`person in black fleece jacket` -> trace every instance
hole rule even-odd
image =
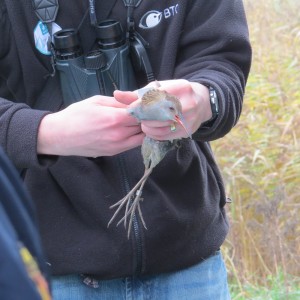
[[[221,138],[229,132],[237,122],[241,113],[244,93],[251,62],[251,49],[246,18],[242,0],[129,1],[135,8],[125,8],[126,0],[95,1],[95,11],[98,22],[109,19],[119,20],[123,27],[127,29],[127,12],[131,12],[135,30],[148,44],[147,51],[155,78],[164,90],[178,97],[182,104],[185,122],[192,135],[191,140],[179,125],[175,131],[170,130],[170,122],[149,121],[140,123],[127,113],[127,108],[138,101],[136,91],[115,91],[113,96],[96,95],[68,106],[64,105],[62,92],[58,75],[49,76],[53,71],[51,53],[47,46],[47,26],[42,24],[34,10],[31,0],[0,0],[0,144],[16,167],[20,169],[26,185],[36,205],[41,236],[52,276],[53,299],[120,299],[124,297],[147,297],[151,299],[229,299],[224,263],[219,250],[227,235],[229,226],[225,211],[226,195],[221,174],[214,158],[209,142]],[[106,226],[114,213],[109,207],[123,198],[142,176],[144,169],[140,148],[144,135],[161,140],[181,139],[181,146],[169,152],[155,169],[144,186],[141,208],[148,230],[144,228],[137,215],[134,220],[129,241],[124,226]],[[53,32],[59,29],[78,28],[85,54],[91,49],[96,37],[88,12],[89,5],[93,7],[93,1],[60,1],[55,19],[47,25]],[[217,96],[218,112],[210,100],[209,89]],[[139,89],[148,84],[139,78]],[[39,1],[43,13],[43,5],[50,2]]]

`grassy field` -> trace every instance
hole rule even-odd
[[[293,300],[300,299],[300,132],[300,0],[280,1],[274,0],[245,0],[246,9],[253,49],[253,63],[247,87],[242,115],[238,124],[226,137],[212,144],[226,183],[227,192],[234,202],[227,206],[231,224],[231,232],[223,248],[228,269],[233,300],[252,299],[252,300],[287,299]]]

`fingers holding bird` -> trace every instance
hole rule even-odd
[[[182,116],[179,116],[178,120],[162,121],[148,121],[142,120],[142,131],[147,135],[154,139],[161,140],[168,140],[176,138],[190,137],[195,131],[197,131],[201,124],[211,118],[211,112],[208,88],[200,83],[192,82],[182,79],[178,79],[176,80],[172,80],[160,81],[151,83],[144,88],[145,90],[153,88],[158,90],[167,92],[179,99],[182,107]],[[114,95],[116,100],[130,107],[136,107],[140,105],[141,101],[138,91],[128,92],[115,91]],[[183,116],[184,122],[180,123]]]
[[[146,120],[141,122],[141,128],[142,130],[147,136],[152,138],[156,140],[171,140],[175,139],[186,138],[190,136],[181,125],[176,122],[170,121],[154,121]]]
[[[159,81],[160,87],[157,89],[163,90],[175,96],[180,100],[182,107],[182,112],[185,120],[185,124],[188,128],[190,134],[191,134],[198,130],[198,129],[202,123],[210,119],[212,115],[210,103],[209,98],[209,92],[207,87],[197,82],[193,82],[183,79]],[[180,131],[177,123],[175,137],[179,131],[183,134],[182,127]]]

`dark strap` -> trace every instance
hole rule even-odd
[[[133,35],[135,31],[135,25],[133,17],[133,13],[134,9],[135,8],[140,4],[142,0],[123,0],[125,7],[127,7],[127,37],[129,37]]]
[[[136,7],[143,1],[141,0],[123,0],[125,6],[127,7],[131,6],[129,7]]]
[[[40,20],[44,23],[51,23],[55,21],[59,7],[58,0],[32,0],[33,6],[36,14]]]
[[[133,16],[134,9],[143,1],[141,0],[123,0],[124,4],[127,8],[127,27],[126,36],[130,43],[131,48],[131,52],[134,56],[133,61],[137,61],[139,66],[137,71],[142,71],[146,74],[146,79],[148,83],[155,80],[155,79],[151,64],[145,48],[149,47],[149,43],[135,30],[135,22]]]
[[[59,0],[32,0],[33,6],[36,14],[41,21],[45,23],[50,23],[55,21],[58,11],[59,6],[58,1]],[[123,0],[125,6],[128,7],[138,7],[138,5],[143,1],[141,0]],[[90,5],[90,10],[91,20],[93,20],[93,23],[97,21],[95,17],[96,16],[95,11],[95,2],[96,1],[93,0],[89,1]]]

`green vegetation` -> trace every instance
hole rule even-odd
[[[233,283],[230,284],[231,290],[232,299],[240,299],[263,300],[281,300],[285,299],[292,300],[299,300],[300,298],[299,282],[294,282],[293,277],[287,286],[286,281],[286,277],[285,279],[282,273],[275,276],[277,277],[270,276],[266,279],[266,283],[260,286],[256,286],[252,284],[245,284],[242,290],[236,285]]]
[[[246,9],[253,49],[253,63],[247,86],[243,111],[238,125],[224,138],[212,144],[225,180],[228,196],[234,201],[227,207],[231,225],[231,231],[223,248],[228,268],[233,300],[250,299],[276,300],[289,299],[300,299],[300,120],[300,0],[271,0],[257,1],[245,0]]]

